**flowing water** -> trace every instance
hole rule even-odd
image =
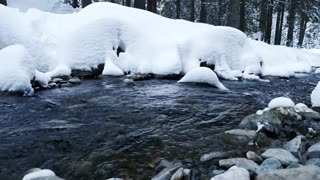
[[[105,179],[109,177],[119,177],[137,179],[149,179],[153,174],[153,167],[161,158],[180,161],[189,167],[199,170],[209,168],[209,164],[200,164],[199,159],[202,154],[217,150],[224,150],[224,145],[219,135],[226,130],[236,127],[242,118],[265,107],[271,98],[285,96],[292,98],[296,102],[302,102],[310,106],[310,93],[320,79],[320,76],[313,75],[287,79],[272,79],[270,83],[254,81],[226,81],[222,82],[232,91],[224,92],[212,87],[194,84],[179,84],[172,80],[159,80],[139,81],[132,85],[125,84],[121,78],[111,78],[105,77],[94,80],[86,80],[79,86],[60,88],[37,92],[34,97],[0,96],[0,180],[7,180],[21,179],[27,170],[34,167],[47,168],[52,169],[58,175],[66,179]]]

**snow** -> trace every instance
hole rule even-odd
[[[255,113],[260,116],[261,115],[263,115],[264,111],[263,110],[259,110]]]
[[[90,69],[104,63],[103,75],[110,75],[119,76],[129,72],[134,73],[150,73],[162,75],[185,74],[199,67],[202,61],[215,66],[215,71],[219,77],[231,80],[236,80],[240,77],[252,80],[260,80],[259,75],[290,76],[297,72],[311,72],[311,66],[320,66],[319,59],[320,55],[314,52],[295,49],[279,46],[272,46],[249,39],[246,35],[237,29],[190,22],[182,20],[174,20],[162,17],[150,12],[106,2],[94,3],[79,11],[74,11],[67,8],[65,4],[61,4],[58,0],[8,0],[8,6],[20,8],[18,9],[0,6],[0,49],[16,44],[23,46],[30,55],[30,73],[36,75],[36,79],[45,84],[53,77],[70,75],[72,69]],[[26,75],[24,83],[29,85],[30,77]],[[15,78],[6,79],[14,85]],[[26,86],[19,88],[10,88],[14,90],[23,90]],[[7,89],[1,85],[0,89]],[[121,53],[116,52],[121,48]],[[209,80],[203,77],[203,81]],[[4,63],[2,58],[0,63]],[[34,9],[29,7],[39,8]]]
[[[308,106],[302,103],[299,103],[295,105],[295,112],[309,112],[312,110],[308,108]]]
[[[31,86],[30,82],[34,76],[35,72],[32,68],[28,66],[29,64],[30,56],[27,50],[23,46],[19,45],[12,45],[0,50],[0,91],[22,91],[26,93],[26,95],[33,93],[33,89]]]
[[[215,86],[220,89],[224,90],[228,90],[219,80],[215,72],[210,69],[206,67],[198,67],[200,68],[195,68],[188,72],[182,79],[177,82],[182,83],[204,83]]]
[[[272,109],[280,107],[293,107],[294,109],[295,105],[294,103],[290,98],[284,97],[278,97],[273,99],[269,102],[268,107],[270,109]]]
[[[262,63],[262,75],[265,76],[269,75],[274,76],[286,77],[290,77],[295,75],[295,73],[304,73],[302,72],[310,73],[313,66],[320,66],[319,54],[318,54],[313,51],[307,51],[300,49],[291,48],[283,46],[270,45],[260,41],[250,40],[251,45],[254,46],[253,51],[259,56]]]
[[[320,74],[320,68],[317,68],[314,73],[316,74]]]
[[[29,180],[40,179],[44,179],[48,178],[49,180],[49,177],[56,177],[55,173],[52,171],[48,169],[36,169],[35,171],[28,174],[24,176],[22,180]]]
[[[313,107],[320,107],[320,82],[318,82],[318,83],[314,90],[312,91],[311,96],[311,102]]]
[[[44,11],[56,13],[67,13],[74,12],[73,8],[66,4],[62,4],[60,0],[7,0],[7,2],[8,6],[16,8],[20,9],[19,10],[24,12],[31,8],[35,8]]]

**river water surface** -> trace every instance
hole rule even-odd
[[[286,96],[291,98],[296,102],[302,102],[310,106],[310,94],[316,84],[320,80],[320,76],[312,75],[288,79],[272,79],[270,83],[254,81],[226,81],[222,82],[232,91],[225,92],[209,86],[193,84],[179,84],[172,80],[152,80],[135,82],[135,86],[123,83],[123,79],[103,77],[95,80],[86,80],[79,86],[60,88],[37,92],[34,97],[0,96],[0,180],[7,180],[21,179],[27,170],[34,167],[47,168],[52,169],[59,176],[66,179],[105,179],[109,177],[117,177],[137,179],[149,179],[154,175],[152,167],[162,158],[183,162],[187,166],[201,171],[211,166],[200,164],[199,159],[202,154],[218,150],[224,150],[224,144],[218,135],[225,131],[236,127],[243,117],[265,107],[270,99],[280,96]]]

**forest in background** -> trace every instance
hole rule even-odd
[[[320,39],[318,34],[320,33],[320,0],[106,0],[111,2],[147,10],[169,18],[178,19],[182,19],[194,22],[208,23],[217,26],[228,26],[236,28],[244,32],[249,36],[267,43],[277,45],[285,45],[290,47],[319,48],[320,44]],[[65,0],[65,3],[69,3],[74,7],[85,6],[91,3],[91,0]],[[107,1],[105,0],[95,0],[98,1]]]
[[[246,33],[249,37],[275,45],[283,45],[291,47],[308,48],[320,48],[320,0],[93,0],[96,2],[110,2],[146,10],[156,13],[162,16],[174,19],[182,19],[194,22],[206,23],[217,26],[228,26],[236,28]],[[75,8],[84,7],[92,3],[92,0],[64,0],[60,0],[64,3],[69,4]],[[0,3],[6,4],[6,0],[0,0]]]

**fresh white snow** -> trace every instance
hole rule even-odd
[[[315,107],[320,107],[320,82],[318,82],[317,86],[315,88],[312,92],[311,94],[311,98],[312,106]]]
[[[31,63],[27,61],[31,60],[27,50],[23,46],[19,45],[12,45],[0,50],[0,91],[17,91],[21,90],[27,94],[32,94],[33,90],[30,83],[36,72],[29,66],[27,66]]]
[[[215,72],[210,69],[206,67],[197,67],[199,68],[195,68],[188,72],[182,79],[177,82],[182,83],[204,83],[215,86],[220,89],[224,90],[228,90],[219,80]]]
[[[49,179],[50,177],[53,178],[51,177],[56,177],[55,173],[52,171],[48,169],[35,169],[34,171],[24,176],[22,180],[28,180],[43,179]]]
[[[214,26],[198,23],[194,23],[182,20],[174,20],[162,17],[150,12],[106,2],[93,4],[77,12],[66,10],[64,4],[60,4],[57,0],[28,0],[8,0],[9,7],[0,5],[0,50],[17,43],[23,46],[30,56],[26,65],[31,69],[27,75],[20,72],[19,76],[25,75],[23,85],[21,85],[22,78],[16,80],[12,78],[0,77],[1,84],[0,89],[5,90],[23,91],[30,90],[30,75],[36,75],[36,79],[45,84],[50,78],[62,75],[70,75],[72,69],[90,69],[104,62],[105,66],[103,74],[119,76],[126,72],[137,73],[152,73],[161,75],[180,74],[185,74],[194,69],[200,67],[201,62],[215,65],[215,72],[224,79],[236,80],[239,78],[259,80],[257,75],[290,76],[297,72],[310,72],[312,66],[320,66],[320,55],[312,51],[307,51],[279,46],[273,46],[249,39],[245,34],[235,28]],[[20,70],[19,63],[10,64]],[[121,49],[123,53],[118,54],[116,49]],[[3,85],[12,83],[13,88]],[[0,64],[7,60],[0,58]],[[70,14],[54,14],[54,13],[68,13]]]
[[[272,109],[280,107],[293,107],[294,109],[295,105],[294,103],[290,98],[284,97],[278,97],[273,99],[269,102],[268,107],[270,109]]]
[[[312,110],[308,108],[308,106],[302,103],[298,103],[297,105],[296,103],[294,110],[295,108],[295,112],[308,112],[312,111]]]
[[[7,0],[7,2],[8,6],[16,8],[20,9],[19,10],[24,12],[31,8],[35,8],[44,11],[56,13],[67,13],[74,12],[74,9],[68,5],[66,4],[61,3],[61,0]]]

